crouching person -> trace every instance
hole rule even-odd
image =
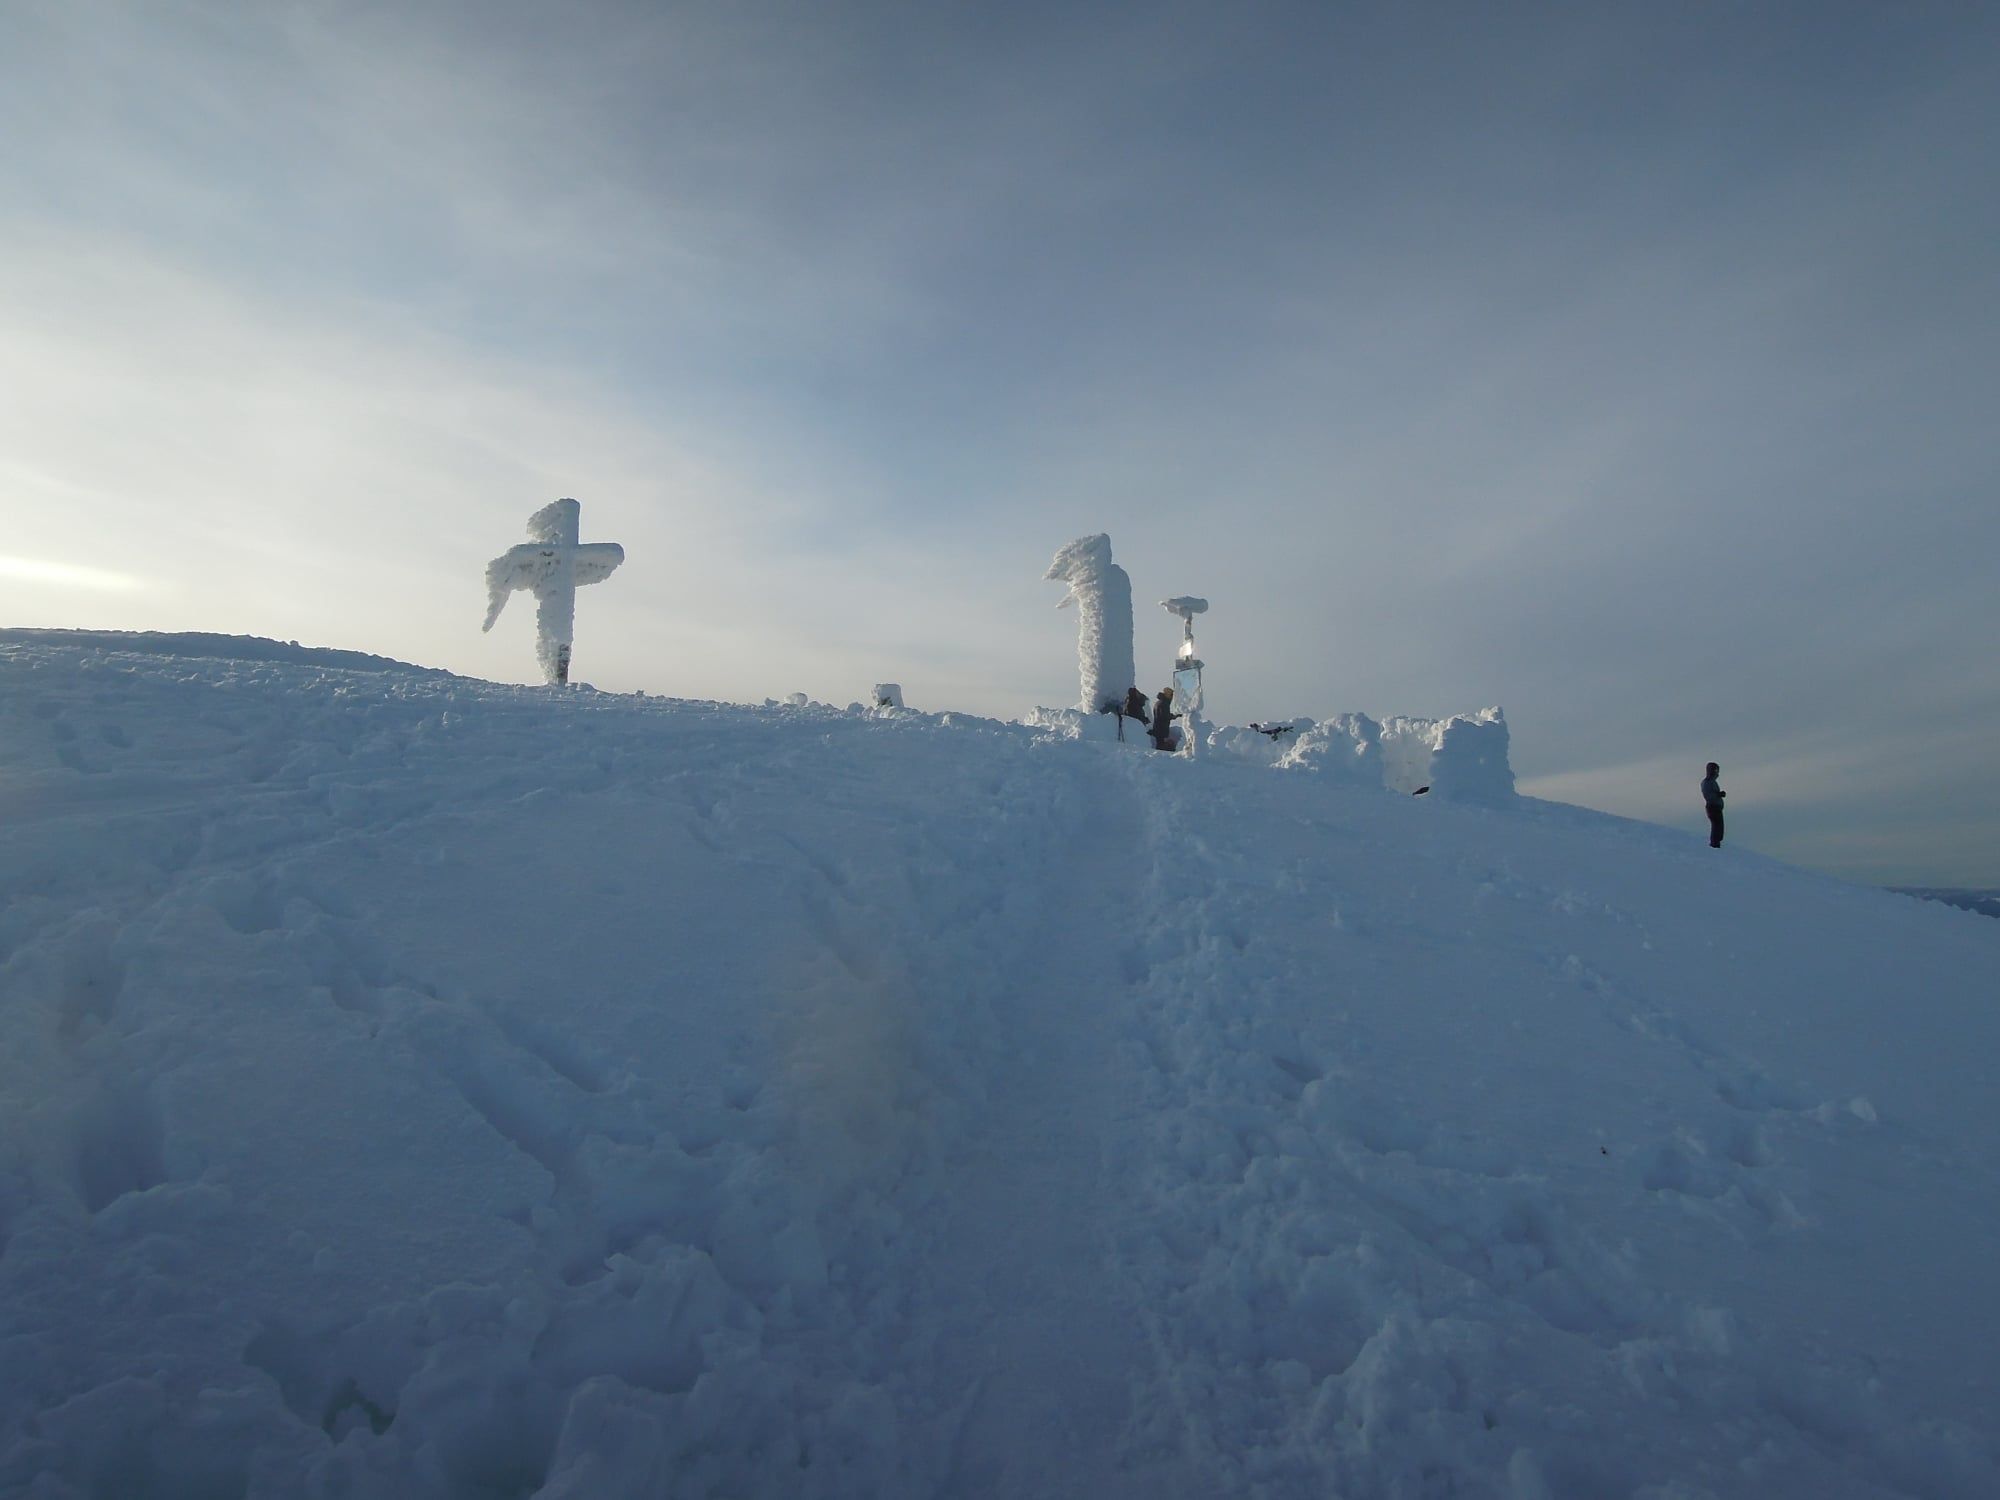
[[[1169,686],[1161,690],[1153,704],[1149,732],[1155,748],[1162,751],[1172,751],[1177,748],[1175,731],[1171,722],[1173,716],[1173,688]]]

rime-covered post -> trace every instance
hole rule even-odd
[[[530,542],[515,546],[487,565],[489,604],[482,630],[491,630],[512,591],[525,589],[533,592],[538,604],[537,658],[550,685],[567,684],[574,629],[576,587],[605,580],[624,561],[623,547],[614,543],[579,543],[580,504],[574,499],[563,497],[533,514],[527,524]]]
[[[1129,575],[1111,560],[1111,541],[1105,533],[1076,539],[1058,552],[1044,578],[1067,583],[1071,590],[1057,606],[1079,605],[1079,665],[1081,685],[1080,708],[1087,712],[1121,711],[1137,679],[1134,665],[1132,596]]]
[[[1197,716],[1202,704],[1201,672],[1204,664],[1197,655],[1193,630],[1193,618],[1209,609],[1206,599],[1196,596],[1177,596],[1160,602],[1163,608],[1183,622],[1183,639],[1177,651],[1173,676],[1176,703],[1184,722],[1187,754],[1195,754],[1198,746]]]

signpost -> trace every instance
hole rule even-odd
[[[1183,626],[1183,637],[1177,652],[1172,677],[1174,701],[1184,722],[1184,753],[1193,756],[1198,750],[1198,714],[1202,704],[1202,671],[1204,664],[1197,654],[1193,630],[1193,618],[1209,609],[1206,599],[1193,596],[1177,596],[1160,602],[1165,610],[1181,619]]]

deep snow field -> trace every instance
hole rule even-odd
[[[1356,1497],[1795,1497],[2000,1495],[2000,924],[1630,822],[1529,799],[1471,806],[1213,754],[1193,760],[959,715],[736,706],[498,686],[394,667],[117,650],[0,633],[0,1494],[57,1497]]]

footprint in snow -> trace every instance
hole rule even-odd
[[[58,1034],[66,1044],[75,1045],[87,1034],[105,1025],[113,1017],[125,982],[125,965],[110,952],[110,934],[100,929],[81,934],[64,955],[58,975]]]
[[[142,1192],[167,1182],[164,1118],[149,1086],[139,1078],[107,1079],[97,1093],[84,1101],[73,1115],[74,1187],[85,1208],[94,1216],[129,1194]]]
[[[1321,1071],[1307,1064],[1283,1056],[1273,1055],[1270,1060],[1284,1081],[1277,1086],[1288,1098],[1297,1099],[1308,1085],[1318,1082],[1324,1075]]]

